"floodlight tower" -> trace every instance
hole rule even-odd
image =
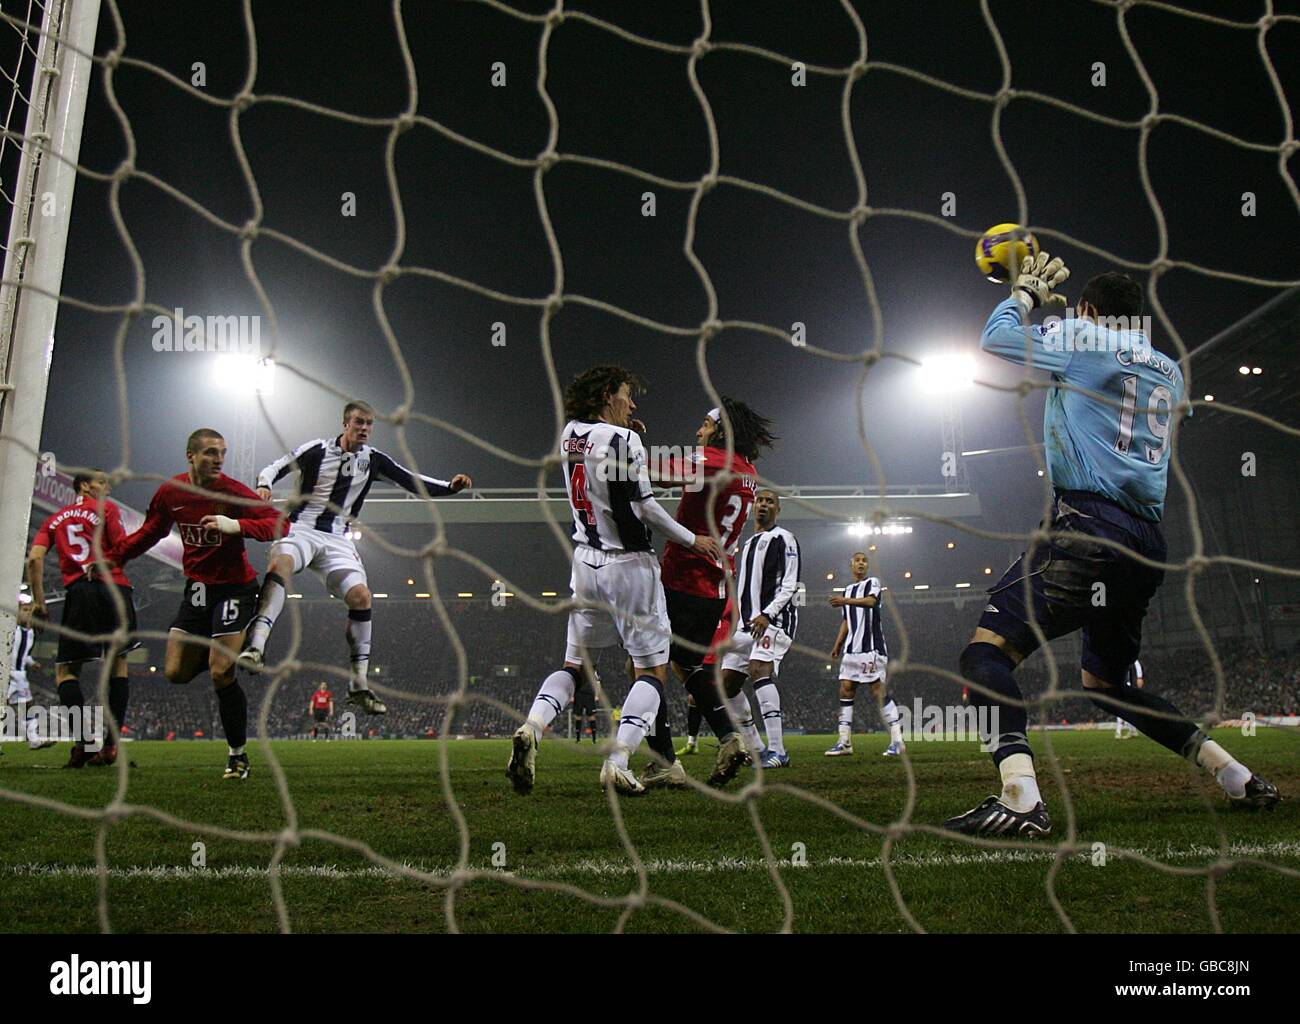
[[[961,405],[956,396],[956,391],[940,397],[940,410],[942,441],[942,450],[946,455],[951,452],[951,459],[945,457],[943,463],[944,479],[949,491],[955,493],[967,493],[970,488],[966,464],[962,454],[965,450],[964,439],[964,423]]]
[[[241,353],[219,353],[216,357],[215,379],[221,388],[233,397],[236,416],[234,435],[230,440],[226,463],[226,474],[250,487],[255,486],[256,463],[256,448],[260,407],[258,396],[268,397],[274,394],[275,361]]]
[[[939,408],[942,440],[941,471],[949,491],[956,493],[969,492],[969,477],[962,455],[964,449],[964,427],[962,409],[962,393],[973,387],[974,361],[968,353],[954,352],[933,355],[922,360],[921,389],[934,396]]]

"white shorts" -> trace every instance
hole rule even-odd
[[[6,699],[8,704],[30,703],[32,699],[29,682],[26,678],[25,674],[11,673]]]
[[[729,652],[723,657],[722,670],[731,670],[747,673],[749,662],[753,661],[772,662],[774,675],[778,674],[781,660],[792,644],[792,639],[779,628],[770,625],[757,642],[743,626],[734,633],[729,642]]]
[[[886,679],[888,658],[875,652],[856,653],[845,654],[841,660],[838,679],[857,683],[884,683]]]
[[[570,586],[574,599],[602,603],[612,608],[575,608],[569,614],[566,661],[582,661],[582,650],[622,645],[639,669],[667,663],[671,634],[658,561],[652,552],[605,553],[580,544],[574,551]]]
[[[303,526],[295,522],[291,524],[288,535],[272,543],[271,554],[285,553],[293,557],[293,572],[296,574],[309,567],[322,581],[331,595],[341,598],[354,586],[367,584],[366,570],[360,559],[353,541],[349,537]]]

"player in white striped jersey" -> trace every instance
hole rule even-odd
[[[1141,689],[1144,685],[1145,681],[1143,668],[1139,660],[1134,660],[1126,672],[1125,685]],[[1137,734],[1137,729],[1130,723],[1125,720],[1121,716],[1117,716],[1116,723],[1116,738],[1131,738]]]
[[[775,524],[780,512],[780,497],[769,488],[755,492],[754,513],[757,529],[736,558],[739,569],[736,592],[737,626],[722,662],[724,690],[748,750],[757,754],[762,747],[743,686],[748,678],[760,705],[767,741],[758,761],[764,769],[787,767],[790,761],[784,745],[780,696],[775,682],[782,659],[792,644],[797,631],[800,558],[797,540],[789,531]],[[740,764],[719,762],[708,782],[720,786],[733,777]]]
[[[29,746],[33,750],[43,749],[54,745],[53,741],[40,738],[37,718],[26,717],[27,707],[31,702],[32,696],[27,675],[29,668],[40,668],[31,655],[35,642],[35,632],[32,627],[31,606],[32,599],[27,593],[18,593],[19,606],[12,651],[13,659],[5,702],[13,708],[9,713],[18,718],[25,718],[25,731]]]
[[[565,391],[565,412],[569,420],[561,435],[564,475],[574,525],[571,587],[574,599],[583,605],[570,611],[565,664],[542,683],[525,723],[514,734],[506,774],[519,794],[527,795],[534,787],[536,750],[543,732],[572,700],[590,650],[621,644],[633,662],[637,675],[623,703],[614,748],[602,766],[600,784],[631,795],[645,792],[646,787],[629,769],[628,760],[645,738],[664,765],[675,765],[676,779],[664,779],[664,785],[685,784],[684,769],[675,761],[662,690],[668,679],[670,630],[659,564],[651,543],[651,526],[672,541],[719,559],[719,546],[709,535],[696,535],[676,522],[652,496],[644,447],[638,434],[644,425],[631,418],[636,406],[631,393],[642,388],[639,379],[622,367],[602,365],[580,374]]]
[[[843,618],[830,656],[833,660],[843,654],[839,674],[840,717],[838,742],[826,752],[826,756],[852,756],[852,726],[855,698],[858,684],[867,682],[890,732],[891,741],[884,756],[900,756],[904,749],[898,711],[893,698],[886,693],[888,653],[883,631],[882,584],[878,578],[869,576],[869,561],[866,552],[857,551],[851,557],[850,568],[854,582],[846,587],[843,594],[832,595],[829,602],[833,607],[841,609]]]
[[[365,568],[347,531],[358,517],[374,479],[384,478],[417,495],[421,488],[431,497],[452,495],[473,484],[469,477],[461,473],[446,481],[413,473],[368,443],[376,415],[367,403],[353,400],[343,407],[343,432],[334,439],[309,440],[259,472],[256,491],[263,500],[270,500],[272,485],[295,469],[299,475],[295,497],[289,502],[289,535],[274,543],[258,606],[237,664],[250,671],[262,669],[265,645],[287,598],[287,578],[311,567],[334,597],[342,598],[348,609],[346,635],[351,669],[347,701],[372,714],[385,714],[387,708],[366,685],[371,643],[372,599]]]

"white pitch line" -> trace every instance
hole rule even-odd
[[[204,868],[159,865],[131,867],[108,867],[109,879],[163,881],[222,880],[265,880],[267,869],[247,865]],[[897,855],[890,859],[893,866],[908,868],[946,868],[975,865],[1050,862],[1055,854],[1049,846],[1041,850],[990,850],[959,854]],[[766,870],[767,862],[761,858],[723,858],[707,859],[651,859],[644,861],[648,874],[712,874]],[[568,864],[552,865],[536,870],[500,871],[505,874],[534,879],[557,878],[578,874],[601,877],[634,875],[634,869],[627,860],[585,859]],[[281,877],[330,880],[402,878],[379,865],[345,869],[333,865],[283,865],[280,870]],[[5,866],[0,873],[10,877],[93,878],[98,876],[97,867],[86,865],[46,865],[31,863]],[[1229,858],[1300,857],[1300,842],[1278,842],[1264,845],[1235,844],[1228,847]],[[1217,847],[1199,846],[1135,851],[1160,861],[1201,859],[1212,860],[1220,855]],[[881,858],[809,857],[807,868],[830,867],[881,868]],[[428,866],[407,864],[418,871],[447,877],[455,870],[455,865]],[[776,861],[779,868],[797,870],[788,858]],[[1075,857],[1087,860],[1091,852],[1082,850]]]

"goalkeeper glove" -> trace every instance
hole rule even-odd
[[[1020,273],[1013,286],[1012,295],[1027,313],[1036,307],[1063,306],[1067,303],[1065,296],[1056,293],[1055,289],[1068,279],[1070,272],[1061,258],[1052,258],[1045,252],[1041,252],[1036,256],[1026,256],[1021,265]]]

